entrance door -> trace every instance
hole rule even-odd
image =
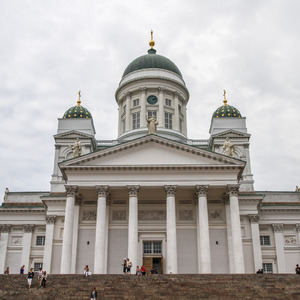
[[[147,272],[149,275],[152,268],[156,269],[158,274],[163,274],[163,257],[154,257],[144,256],[143,259],[143,264],[146,268]]]

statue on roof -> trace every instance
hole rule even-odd
[[[80,156],[82,153],[82,146],[80,141],[79,138],[77,138],[73,146],[69,146],[72,148],[73,152],[73,156],[74,158]]]
[[[147,122],[148,132],[148,134],[156,134],[157,128],[158,123],[155,117],[153,116],[148,119],[146,117]]]
[[[297,185],[295,191],[298,192],[300,192],[300,189]]]
[[[223,145],[223,150],[225,155],[233,157],[234,156],[235,148],[234,144],[230,142],[229,138],[227,136],[226,139]]]

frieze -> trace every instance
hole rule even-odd
[[[274,232],[282,232],[283,230],[283,224],[272,224],[272,225]]]
[[[177,186],[165,186],[165,190],[166,194],[169,198],[171,196],[175,197],[177,189]]]
[[[3,224],[5,225],[0,225],[0,232],[5,233],[6,233],[10,232],[11,226],[12,225]]]
[[[95,221],[97,216],[97,212],[95,211],[83,211],[83,215],[82,220],[85,221]]]
[[[22,244],[22,236],[12,236],[10,240],[10,246],[21,246]]]
[[[191,221],[194,220],[193,211],[194,210],[179,210],[179,220]]]
[[[293,245],[291,246],[295,246],[297,244],[297,240],[295,236],[284,236],[285,244],[285,245],[289,246]]]
[[[24,232],[28,233],[33,232],[34,228],[35,225],[31,224],[25,224],[27,225],[23,225],[23,228]]]
[[[149,221],[156,220],[166,220],[166,212],[163,210],[140,210],[138,214],[138,219],[141,220]]]
[[[129,197],[137,197],[138,195],[139,190],[139,186],[137,185],[133,185],[135,186],[127,186],[128,190],[128,193]]]
[[[223,220],[222,212],[221,208],[220,210],[210,210],[208,214],[209,214],[209,219],[216,221],[217,220]]]
[[[112,220],[117,221],[121,221],[126,220],[126,210],[113,210],[112,213]]]

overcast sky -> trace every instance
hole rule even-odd
[[[197,0],[107,1],[27,1],[1,0],[0,5],[0,113],[1,120],[0,141],[0,186],[1,202],[6,186],[11,191],[49,191],[53,168],[54,150],[54,138],[58,123],[57,118],[62,117],[67,108],[76,105],[79,89],[82,95],[82,103],[93,115],[97,139],[116,139],[118,110],[114,95],[124,70],[132,60],[147,53],[151,30],[153,28],[156,53],[170,58],[180,69],[190,93],[188,108],[188,138],[207,138],[212,114],[222,104],[223,90],[227,91],[228,104],[235,106],[247,120],[248,131],[251,135],[250,154],[256,190],[275,190],[294,191],[296,185],[300,185],[300,41],[300,0],[240,1],[236,0],[204,1]]]

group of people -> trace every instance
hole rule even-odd
[[[125,259],[127,258],[124,258],[122,263],[123,269],[123,273],[126,274],[131,274],[131,271],[132,263],[129,258]]]
[[[37,272],[38,282],[38,287],[42,287],[46,288],[46,285],[47,275],[46,271],[43,271],[42,268],[39,268],[39,271]],[[28,288],[31,288],[33,278],[35,274],[33,270],[33,268],[32,267],[28,273],[27,278]],[[24,266],[22,266],[20,270],[20,274],[24,274]]]

